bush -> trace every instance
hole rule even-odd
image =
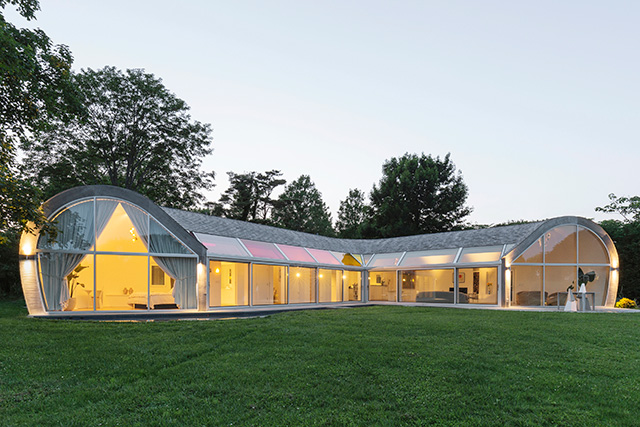
[[[5,296],[14,297],[21,294],[21,286],[18,260],[19,262],[18,248],[19,244],[20,234],[12,230],[4,233],[5,241],[0,244],[0,298]]]
[[[633,309],[637,308],[637,305],[635,301],[628,298],[623,298],[616,302],[615,307],[618,308],[629,308]]]

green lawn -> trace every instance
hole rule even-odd
[[[0,425],[373,425],[424,424],[447,425],[639,425],[640,393],[640,315],[519,312],[385,306],[284,313],[263,318],[217,321],[124,322],[111,323],[27,319],[23,302],[0,302]]]

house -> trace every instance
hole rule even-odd
[[[45,235],[23,234],[20,245],[20,266],[23,291],[30,315],[51,317],[82,315],[186,313],[249,312],[273,308],[363,304],[373,302],[410,302],[430,305],[525,306],[564,306],[567,288],[586,283],[590,305],[613,307],[618,285],[618,256],[612,240],[600,226],[585,218],[566,216],[533,223],[490,228],[371,240],[332,238],[168,208],[162,208],[138,193],[112,186],[84,186],[65,191],[48,200],[43,207],[46,215],[56,220],[60,232],[54,240]]]

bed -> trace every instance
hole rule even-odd
[[[175,302],[174,296],[170,293],[165,293],[161,294],[150,294],[149,303],[152,309],[174,309],[179,308]],[[132,308],[141,309],[147,309],[147,293],[141,292],[135,292],[130,294],[127,302]]]

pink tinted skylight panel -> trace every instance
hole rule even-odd
[[[280,244],[277,246],[282,250],[289,259],[295,261],[308,262],[315,263],[315,261],[304,248]]]
[[[195,233],[198,240],[206,247],[209,254],[235,256],[239,256],[246,257],[250,256],[238,241],[234,238]]]
[[[307,248],[307,249],[319,263],[323,264],[342,265],[341,262],[336,259],[330,252],[322,250]]]
[[[260,242],[241,239],[242,243],[244,244],[254,257],[260,258],[277,259],[285,259],[281,252],[271,243]]]

